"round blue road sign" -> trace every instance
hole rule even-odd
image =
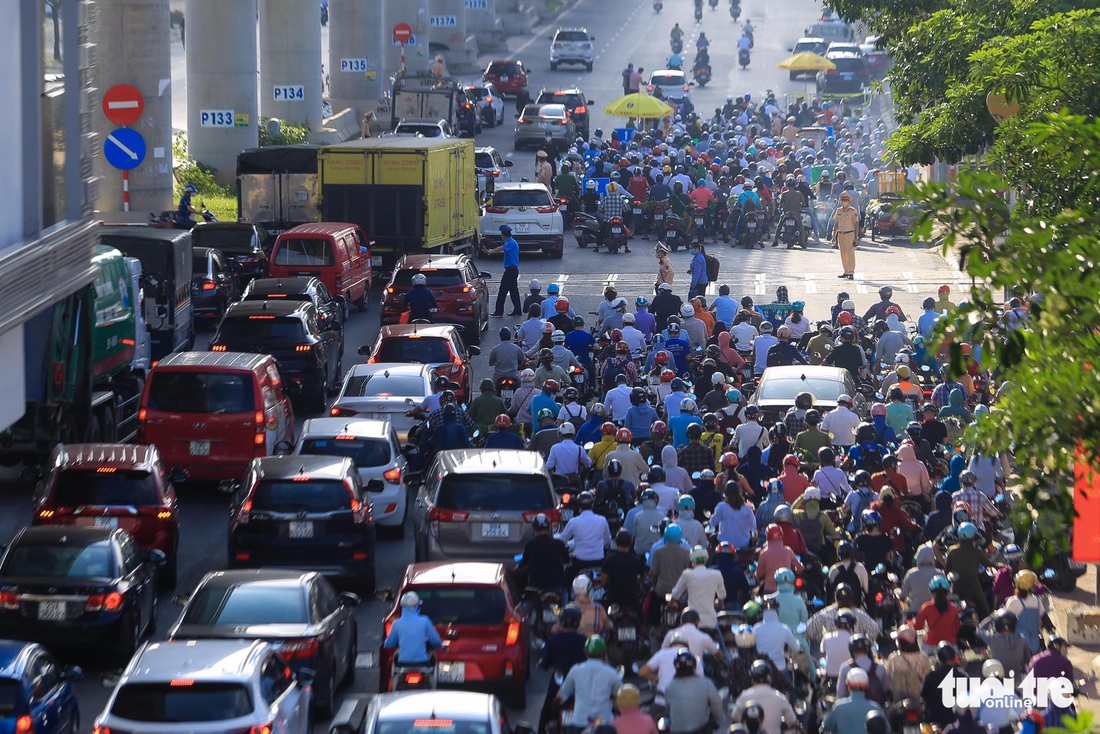
[[[104,141],[104,154],[109,164],[117,169],[124,170],[130,170],[140,165],[146,154],[146,144],[141,134],[131,128],[121,127],[108,134]]]

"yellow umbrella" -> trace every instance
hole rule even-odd
[[[778,64],[779,68],[797,72],[806,71],[814,71],[836,69],[835,64],[826,58],[812,52],[805,51],[793,55],[785,59]]]
[[[674,109],[663,101],[655,97],[641,93],[631,93],[616,100],[604,108],[605,113],[612,116],[640,119],[659,119],[674,114]]]

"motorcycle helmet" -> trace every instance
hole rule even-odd
[[[553,361],[553,353],[550,348],[542,348],[539,353],[539,361],[544,363]],[[547,322],[547,326],[553,327],[553,324]],[[552,327],[549,333],[553,332]]]
[[[793,570],[786,568],[779,568],[774,574],[774,580],[777,585],[782,585],[793,586],[796,581],[796,576]]]
[[[547,288],[547,293],[550,295],[555,295],[559,294],[560,290],[560,286],[556,283],[550,283]],[[589,183],[596,183],[593,181],[589,181]]]
[[[703,546],[697,545],[690,550],[690,562],[697,564],[705,564],[709,558],[707,549]]]
[[[853,477],[853,484],[854,488],[867,487],[871,486],[871,476],[869,472],[865,470],[858,470]]]
[[[603,403],[595,403],[589,410],[589,415],[594,415],[598,417],[603,417],[607,414],[607,410]]]
[[[666,527],[663,534],[663,538],[666,545],[679,545],[682,540],[682,528],[673,522]]]
[[[837,585],[836,589],[834,591],[834,596],[835,600],[838,605],[843,604],[846,606],[851,606],[854,601],[854,593],[850,585],[842,583]]]
[[[721,464],[724,469],[729,469],[734,468],[738,465],[739,461],[738,457],[736,453],[727,451],[721,455]]]
[[[763,659],[757,659],[752,664],[750,668],[750,678],[754,684],[759,684],[770,685],[772,678],[772,670],[769,662]]]
[[[667,424],[663,421],[655,421],[650,428],[651,437],[665,436],[667,434],[668,430]]]
[[[706,413],[703,417],[703,427],[708,431],[713,432],[719,430],[719,423],[718,416],[714,413]]]
[[[745,620],[750,623],[754,623],[760,619],[762,611],[759,603],[754,600],[750,600],[743,605],[742,610],[742,615]]]
[[[648,299],[644,297],[637,297],[635,303],[635,307],[648,307]]]
[[[967,469],[962,471],[959,475],[958,479],[960,484],[966,486],[974,486],[977,482],[977,475],[971,470]]]
[[[558,428],[559,435],[563,437],[570,437],[574,436],[576,432],[576,428],[572,423],[568,422],[563,422]]]
[[[863,529],[868,529],[880,526],[882,521],[880,513],[878,511],[871,509],[866,509],[861,514],[861,521]]]
[[[654,360],[655,364],[662,367],[668,364],[670,359],[670,356],[668,352],[664,350],[659,350],[654,356]],[[672,372],[673,377],[676,376]]]
[[[650,469],[647,475],[649,483],[661,483],[665,481],[666,477],[665,469],[658,465],[653,465]]]
[[[550,523],[548,517],[543,513],[538,513],[532,521],[532,528],[536,531],[548,530],[550,527]]]
[[[570,386],[564,390],[563,395],[564,398],[567,403],[572,402],[579,400],[580,396],[579,390],[577,388]]]
[[[873,709],[867,712],[864,723],[866,734],[888,734],[890,728],[886,717],[881,710]]]
[[[691,398],[685,398],[681,401],[680,408],[682,413],[694,414],[697,409],[697,403]]]
[[[1011,543],[1004,546],[1003,551],[1003,555],[1006,562],[1012,564],[1021,561],[1023,558],[1023,552],[1019,545]]]
[[[958,528],[957,535],[960,540],[973,540],[977,535],[977,528],[972,522],[964,522]]]
[[[536,417],[536,421],[540,422],[547,419],[554,419],[554,413],[548,408],[543,408],[538,411]]]
[[[755,633],[752,627],[746,623],[738,626],[735,632],[735,644],[740,649],[747,649],[755,646]]]
[[[1003,664],[998,660],[994,659],[984,660],[982,665],[981,674],[983,678],[992,678],[1003,679],[1005,676],[1005,670]]]
[[[743,398],[742,394],[739,389],[734,388],[727,391],[725,395],[726,399],[732,404],[739,404]]]
[[[586,509],[590,509],[594,506],[595,496],[591,490],[586,490],[577,495],[577,500],[579,505],[582,510]],[[572,425],[570,424],[562,424],[565,425]]]
[[[606,651],[606,641],[599,635],[592,634],[588,637],[584,646],[584,651],[588,657],[602,657]]]
[[[528,368],[521,371],[520,375],[520,379],[522,384],[532,384],[534,381],[536,376],[534,371]]]
[[[585,188],[589,191],[595,191],[597,188],[597,182],[592,179],[588,179],[585,184]]]
[[[632,433],[629,428],[619,428],[616,434],[616,442],[621,443],[631,443],[633,439]]]
[[[557,381],[552,379],[549,379],[544,382],[543,387],[543,391],[551,394],[556,393],[560,390],[560,385]]]
[[[882,403],[877,402],[872,405],[870,412],[872,416],[881,416],[885,417],[887,414],[887,409],[886,405]]]
[[[856,625],[857,619],[854,613],[848,609],[842,609],[837,612],[835,619],[836,628],[850,631],[854,630]]]
[[[694,498],[689,495],[682,495],[677,501],[677,511],[686,511],[694,513],[696,507]]]
[[[644,388],[636,387],[631,390],[630,397],[630,401],[632,405],[637,406],[641,405],[647,402],[647,398]]]
[[[957,651],[954,645],[946,641],[941,641],[937,647],[936,656],[938,661],[944,665],[953,665],[957,663]]]
[[[426,285],[426,276],[420,273],[413,276],[411,283],[413,286],[422,285]]]
[[[782,542],[784,537],[783,530],[778,524],[772,523],[766,527],[766,539],[769,541],[777,541]]]
[[[554,344],[563,344],[565,340],[565,335],[563,331],[555,329],[551,334],[551,342]]]
[[[850,656],[854,658],[858,654],[870,655],[872,651],[872,643],[865,634],[853,634],[849,640],[848,649]]]
[[[849,690],[866,690],[869,684],[869,677],[867,672],[863,669],[857,666],[853,666],[848,672],[845,679],[846,684]]]
[[[770,333],[774,331],[774,326],[770,321],[765,321],[761,324],[760,331],[763,333]]]
[[[820,412],[814,409],[806,410],[805,421],[809,426],[816,426],[821,423],[822,419]]]
[[[941,574],[936,574],[929,582],[928,588],[931,592],[942,591],[949,592],[951,587],[948,578]]]
[[[630,348],[628,343],[620,340],[616,342],[615,348],[616,354],[623,355],[630,355]]]
[[[803,499],[804,503],[809,502],[820,502],[821,497],[820,493],[820,489],[814,486],[810,486],[803,492]]]
[[[499,414],[494,420],[494,425],[497,429],[502,430],[510,428],[512,423],[510,416],[507,414]]]
[[[785,503],[777,506],[773,514],[773,518],[775,522],[780,523],[793,524],[794,520],[794,512],[790,505]],[[780,482],[780,491],[782,491],[782,485]]]
[[[1009,632],[1014,634],[1016,632],[1018,620],[1017,615],[1009,610],[1003,608],[994,613],[994,627],[997,632]]]
[[[1014,579],[1015,587],[1020,590],[1029,592],[1034,589],[1038,582],[1038,577],[1032,570],[1024,569],[1016,573]]]
[[[613,436],[617,432],[617,428],[615,424],[609,421],[602,424],[600,430],[601,435],[606,436]]]
[[[640,501],[643,503],[650,500],[655,506],[659,501],[659,496],[657,492],[651,488],[647,488],[642,491],[640,495]]]
[[[852,314],[845,311],[837,315],[837,324],[842,327],[840,332],[840,336],[847,339],[854,338],[855,334],[854,330],[849,331],[845,331],[845,328],[851,329],[850,325],[852,324]]]
[[[569,604],[563,608],[559,616],[559,623],[563,629],[575,630],[578,629],[581,623],[583,614],[581,610],[573,604]]]
[[[680,649],[676,654],[673,661],[674,665],[675,675],[680,676],[694,675],[696,670],[697,662],[695,657],[687,647]]]

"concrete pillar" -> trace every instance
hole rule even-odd
[[[470,73],[475,70],[477,50],[474,39],[469,37],[467,25],[468,20],[464,0],[430,0],[429,5],[430,12],[429,21],[430,29],[429,38],[430,44],[429,51],[434,54],[438,49],[444,55],[448,72],[453,75]]]
[[[384,32],[382,2],[363,2],[359,0],[329,0],[329,58],[327,64],[330,82],[330,97],[334,115],[346,108],[351,108],[357,117],[372,106],[385,92],[387,78],[383,73],[383,44],[390,42]]]
[[[260,78],[259,97],[261,117],[273,117],[295,124],[308,124],[311,129],[319,129],[321,118],[322,88],[320,17],[317,4],[306,0],[259,0],[259,60]]]
[[[257,65],[257,13],[255,3],[248,0],[186,0],[187,127],[189,153],[198,161],[216,169],[219,183],[232,184],[235,180],[236,156],[241,150],[258,146]]]
[[[482,52],[496,51],[506,49],[507,36],[504,32],[504,24],[497,14],[498,0],[465,0],[467,23],[467,31],[475,36],[478,50]]]
[[[401,71],[401,46],[392,42],[392,29],[398,23],[405,22],[413,28],[415,43],[405,46],[406,71],[410,74],[425,73],[430,71],[431,65],[428,48],[429,40],[429,0],[383,0],[384,5],[383,16],[383,47],[385,51],[385,79]]]
[[[129,171],[129,194],[131,211],[140,212],[159,211],[173,207],[170,31],[168,0],[99,0],[89,12],[89,40],[94,46],[94,63],[90,70],[90,83],[94,90],[90,97],[92,126],[101,144],[119,126],[109,121],[102,110],[101,101],[104,93],[116,84],[128,84],[136,87],[144,99],[144,110],[140,118],[129,126],[143,136],[146,151],[142,164]],[[108,165],[101,145],[92,154],[95,175],[99,178],[94,209],[105,212],[119,212],[123,210],[122,172]]]

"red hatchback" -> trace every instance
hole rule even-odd
[[[407,312],[402,297],[411,287],[413,275],[424,274],[427,286],[431,290],[440,309],[432,318],[437,323],[454,323],[462,326],[464,341],[469,344],[479,345],[481,331],[489,327],[489,293],[486,281],[490,276],[478,270],[471,259],[464,255],[440,255],[419,254],[403,256],[397,263],[391,279],[384,292],[382,321],[384,325],[404,323]]]
[[[467,402],[473,398],[471,357],[480,354],[479,346],[466,345],[463,334],[457,326],[446,324],[400,324],[380,327],[374,346],[364,345],[359,348],[359,354],[370,357],[365,361],[369,364],[386,363],[421,364],[431,365],[439,375],[445,376],[460,387],[454,389],[459,402]]]
[[[167,555],[167,562],[159,573],[160,580],[169,587],[176,583],[179,531],[176,493],[156,447],[147,445],[93,444],[58,444],[51,455],[48,474],[36,489],[32,523],[38,525],[66,525],[120,528],[130,533],[143,551],[158,549]]]
[[[529,72],[520,60],[493,60],[488,65],[483,75],[483,80],[494,84],[502,95],[515,95],[527,92]]]
[[[395,604],[383,621],[386,637],[393,623],[400,615],[399,599],[408,591],[416,592],[421,601],[420,612],[434,622],[443,642],[443,648],[436,652],[436,683],[440,688],[490,689],[500,694],[511,705],[522,708],[525,702],[525,690],[529,664],[530,630],[519,604],[519,599],[510,585],[503,564],[482,562],[434,562],[409,565],[396,596]],[[394,651],[382,647],[380,685],[388,688]]]

